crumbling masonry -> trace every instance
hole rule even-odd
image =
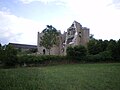
[[[89,41],[89,28],[84,27],[83,28],[81,24],[76,21],[74,21],[71,26],[67,29],[67,32],[63,32],[65,33],[59,35],[59,45],[56,46],[55,44],[54,47],[52,47],[50,51],[51,55],[66,55],[66,50],[68,46],[82,45],[86,46]],[[45,47],[41,46],[40,45],[40,41],[41,39],[39,38],[43,36],[43,33],[39,33],[38,31],[38,40],[37,42],[38,54],[44,55],[42,54],[48,55],[49,53],[47,49]]]

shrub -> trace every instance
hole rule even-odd
[[[99,62],[101,58],[102,57],[98,54],[94,55],[87,55],[85,61],[85,62],[92,63]]]
[[[109,51],[105,51],[98,54],[101,56],[101,61],[111,61],[112,59],[111,53]]]
[[[66,51],[68,59],[72,60],[72,58],[73,60],[75,56],[74,52],[74,48],[70,46],[69,46]]]
[[[29,64],[40,65],[48,65],[55,64],[59,64],[63,62],[64,63],[68,62],[67,61],[65,56],[61,56],[49,55],[38,55],[40,56],[36,55],[38,56],[34,55],[21,55],[19,56],[18,57],[18,64],[23,65],[25,62],[28,66]]]
[[[17,62],[17,52],[12,46],[8,45],[7,45],[3,47],[1,51],[2,55],[1,53],[1,59],[2,63],[6,66],[15,66],[15,65]]]
[[[86,57],[87,53],[87,51],[85,47],[81,45],[78,46],[70,47],[67,48],[67,56],[69,59],[73,59],[81,61],[82,59]]]
[[[98,54],[94,55],[87,55],[85,61],[88,62],[110,62],[112,59],[111,53],[109,51],[105,51]]]

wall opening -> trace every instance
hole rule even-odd
[[[46,52],[44,48],[43,50],[43,55],[45,55],[45,51]]]

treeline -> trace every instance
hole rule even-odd
[[[82,62],[87,62],[85,63],[90,62],[119,62],[120,60],[120,39],[117,41],[116,41],[112,39],[108,41],[109,40],[104,40],[104,41],[100,39],[101,40],[91,39],[87,45],[87,47],[82,46],[68,47],[67,50],[67,57],[68,55],[69,59],[73,59],[74,61],[74,59]]]
[[[109,40],[103,40],[105,41],[101,40],[91,39],[93,40],[89,40],[91,41],[89,42],[87,47],[88,51],[88,54],[93,55],[101,55],[102,57],[101,58],[111,59],[113,61],[119,61],[120,59],[120,39],[117,41],[116,41],[112,39],[108,41]]]
[[[68,47],[66,51],[67,55],[65,56],[46,55],[39,55],[19,54],[19,50],[14,49],[13,47],[9,45],[4,45],[3,47],[0,43],[0,65],[2,64],[4,66],[17,66],[15,65],[24,66],[31,66],[48,65],[60,64],[73,63],[85,63],[108,62],[120,62],[120,40],[116,41],[117,40],[112,40],[112,39],[108,41],[109,40],[101,40],[91,39],[87,45],[86,47],[81,45],[72,47]]]

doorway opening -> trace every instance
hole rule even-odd
[[[43,49],[43,55],[45,55],[45,49]]]

